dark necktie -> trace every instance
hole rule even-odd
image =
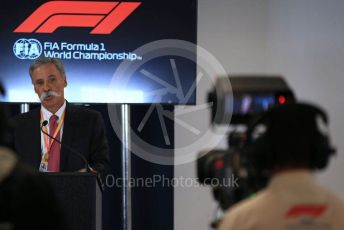
[[[48,171],[53,172],[59,172],[60,170],[60,144],[52,139],[49,140],[54,142],[53,143],[50,148],[49,152],[48,165]],[[52,115],[49,120],[49,130],[51,136],[53,136],[58,126],[57,119],[58,121],[58,116],[54,115]],[[55,137],[58,140],[60,140],[60,130]]]

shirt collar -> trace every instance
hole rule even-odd
[[[42,104],[41,107],[41,111],[43,115],[43,119],[49,121],[50,117],[54,114],[52,113],[46,109]],[[59,119],[60,119],[65,110],[66,106],[66,100],[65,100],[63,105],[60,108],[55,114],[56,115],[57,115]]]
[[[286,171],[278,173],[272,177],[269,183],[269,187],[272,188],[284,188],[287,186],[303,186],[307,184],[314,184],[316,180],[314,176],[310,170],[286,170]]]

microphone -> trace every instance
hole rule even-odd
[[[61,145],[62,148],[65,148],[83,160],[85,165],[85,170],[86,168],[87,172],[95,173],[97,175],[97,179],[102,190],[102,192],[105,188],[105,186],[103,183],[99,173],[92,169],[89,164],[87,160],[83,155],[76,151],[72,148],[67,145],[63,144],[62,143],[61,141],[55,138],[43,130],[43,126],[44,128],[49,122],[46,120],[45,119],[42,123],[41,128],[40,128],[43,133],[54,140]]]
[[[94,171],[89,165],[88,162],[84,156],[70,147],[66,145],[62,145],[61,141],[55,138],[43,130],[43,126],[44,128],[48,123],[47,119],[42,122],[41,130],[43,133],[49,137],[54,140],[62,146],[60,147],[64,147],[65,148],[82,159],[85,165],[87,172]]]

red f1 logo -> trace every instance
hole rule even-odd
[[[52,33],[60,27],[91,27],[94,29],[89,33],[94,34],[111,34],[142,2],[108,2],[86,1],[51,1],[46,3],[45,3],[38,8],[21,24],[13,31],[17,33]]]
[[[326,205],[295,205],[291,209],[290,208],[286,214],[286,218],[297,218],[297,217],[305,215],[310,216],[316,218],[318,217],[326,211],[327,207]]]

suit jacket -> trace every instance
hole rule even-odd
[[[84,167],[84,163],[82,159],[74,153],[69,150],[66,146],[83,155],[91,166],[93,168],[103,175],[109,170],[109,149],[104,127],[104,123],[100,113],[85,107],[71,105],[67,102],[65,113],[60,159],[60,172],[72,171],[76,171]],[[13,119],[13,137],[14,147],[21,161],[33,166],[38,169],[41,161],[41,152],[40,107],[28,112],[17,116]]]

